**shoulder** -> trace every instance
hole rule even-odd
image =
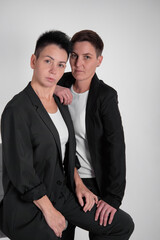
[[[71,72],[68,72],[64,73],[64,74],[60,80],[59,79],[58,85],[65,87],[66,87],[70,88],[71,86],[75,81],[75,80]]]
[[[22,91],[14,96],[6,105],[4,109],[2,114],[2,118],[7,115],[13,115],[18,116],[22,113],[25,113],[26,107],[27,104],[28,106],[28,100],[29,100],[26,94],[25,93],[24,89],[23,91]]]
[[[109,99],[117,98],[117,92],[114,88],[110,86],[103,82],[105,81],[101,80],[95,75],[93,85],[95,85],[95,89],[93,90],[97,91],[97,98],[101,101],[103,102],[104,100],[105,102],[111,100]]]
[[[117,91],[112,87],[108,85],[105,83],[103,82],[105,81],[99,80],[99,90],[102,96],[106,96],[106,95],[110,97],[117,95]]]

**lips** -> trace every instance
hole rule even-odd
[[[83,73],[83,71],[81,70],[75,70],[75,73]]]
[[[53,78],[47,77],[46,79],[51,82],[55,81],[55,79]]]

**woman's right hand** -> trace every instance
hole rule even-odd
[[[48,211],[43,213],[44,216],[47,223],[51,229],[55,232],[56,236],[61,238],[62,237],[62,233],[65,229],[66,228],[66,224],[65,217],[58,211],[54,208],[55,209],[51,209],[53,210],[48,212]]]
[[[54,207],[52,203],[46,195],[41,198],[37,200],[34,201],[34,204],[41,210],[46,221],[49,227],[53,230],[57,237],[62,237],[62,233],[65,229],[66,228],[66,224],[65,217]]]
[[[69,88],[61,87],[63,86],[56,85],[55,92],[54,92],[56,96],[58,96],[60,100],[61,103],[65,105],[67,105],[71,104],[73,97],[71,92]]]

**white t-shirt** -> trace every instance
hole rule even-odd
[[[64,159],[66,147],[66,142],[67,144],[69,134],[68,133],[68,129],[62,116],[59,110],[59,108],[56,113],[48,113],[54,124],[57,129],[57,130],[59,134],[61,146],[62,160],[62,164],[64,161]]]
[[[71,90],[73,97],[72,103],[69,105],[69,109],[72,119],[74,127],[76,140],[76,153],[78,158],[81,165],[81,168],[78,169],[79,174],[81,178],[91,178],[95,177],[94,171],[92,167],[87,138],[86,133],[86,126],[85,122],[86,110],[86,105],[89,91],[83,92],[85,93],[77,93],[73,90],[73,86],[72,84],[71,89]]]

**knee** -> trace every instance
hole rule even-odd
[[[129,238],[133,232],[135,227],[134,222],[131,216],[127,213],[120,209],[119,209],[117,216],[117,222],[121,230],[123,235],[126,236],[126,239],[130,239]]]
[[[135,226],[134,222],[131,216],[129,215],[128,214],[127,219],[125,226],[126,229],[125,230],[128,235],[128,237],[130,237],[134,230]]]

